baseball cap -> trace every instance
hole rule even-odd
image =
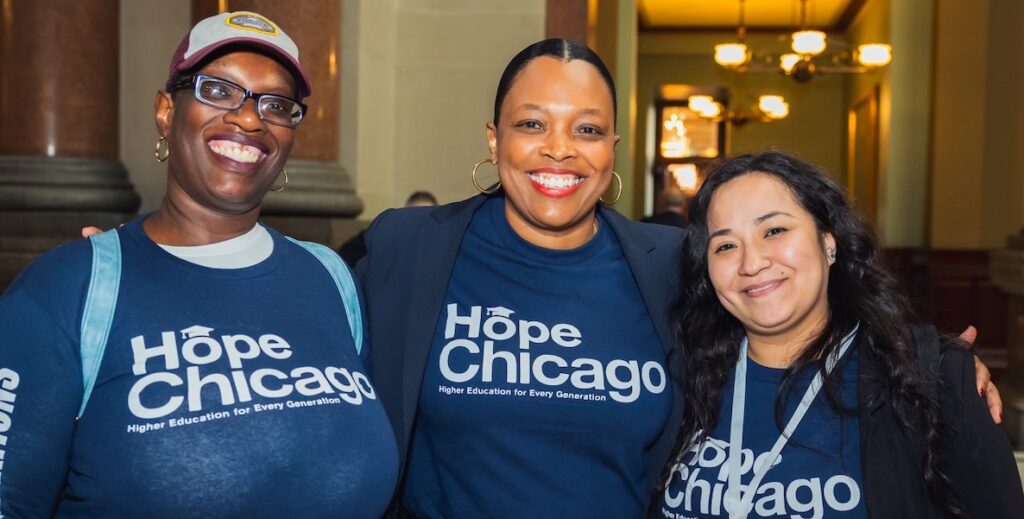
[[[298,94],[301,99],[312,93],[311,83],[300,62],[298,49],[293,40],[271,20],[257,13],[244,11],[222,13],[205,19],[195,24],[183,39],[172,57],[169,71],[168,84],[179,74],[194,67],[212,53],[228,45],[238,45],[258,48],[279,60],[288,67],[297,81]]]

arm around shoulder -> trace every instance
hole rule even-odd
[[[973,357],[969,351],[954,346],[943,348],[940,372],[941,382],[939,407],[943,427],[942,432],[949,436],[943,442],[942,467],[959,499],[971,517],[1006,518],[1019,517],[1024,508],[1024,491],[1006,432],[992,421],[985,401],[975,390],[975,370]]]
[[[432,207],[417,207],[395,208],[386,210],[376,217],[367,228],[365,235],[367,254],[356,266],[356,273],[361,282],[366,282],[371,273],[385,271],[404,261],[411,252],[417,237],[425,221],[436,208]]]

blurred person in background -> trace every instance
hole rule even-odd
[[[365,229],[364,229],[344,243],[338,250],[338,253],[342,258],[350,267],[354,268],[360,259],[366,256]],[[429,191],[414,191],[407,199],[404,206],[407,207],[437,206],[437,199]]]

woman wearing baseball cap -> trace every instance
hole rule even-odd
[[[118,229],[50,251],[27,268],[0,301],[0,516],[18,517],[380,517],[394,490],[398,456],[393,434],[361,358],[365,355],[358,298],[348,272],[331,250],[291,240],[257,223],[263,196],[288,184],[284,167],[306,109],[301,100],[312,91],[293,42],[275,23],[254,12],[218,14],[193,26],[173,56],[166,86],[156,95],[157,159],[168,163],[167,195],[158,209]]]

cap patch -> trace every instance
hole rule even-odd
[[[258,14],[249,12],[243,12],[235,14],[227,19],[225,23],[230,26],[240,29],[253,31],[264,34],[275,35],[279,32],[276,25],[266,18]]]

